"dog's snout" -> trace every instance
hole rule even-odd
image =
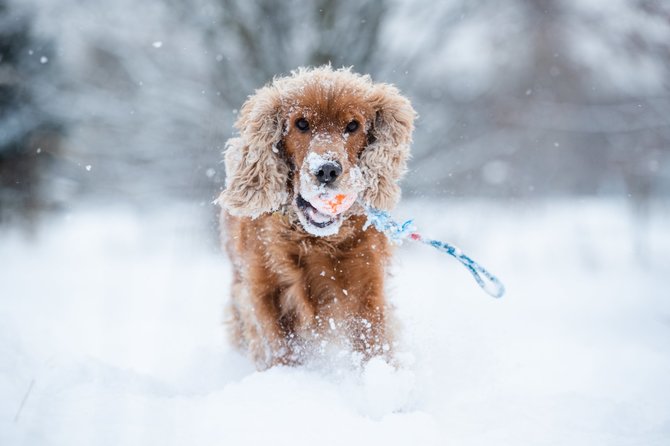
[[[342,166],[337,162],[328,162],[321,165],[315,173],[316,178],[320,183],[325,184],[332,183],[339,177],[342,172]]]

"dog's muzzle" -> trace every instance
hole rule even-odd
[[[334,223],[338,216],[334,216],[323,213],[316,209],[310,202],[306,200],[299,194],[296,198],[296,205],[298,208],[304,215],[310,224],[322,229]]]
[[[332,152],[321,155],[312,152],[306,158],[301,167],[300,174],[300,181],[294,202],[300,222],[305,230],[311,234],[319,236],[333,235],[338,232],[344,214],[355,202],[361,189],[360,170],[355,166],[345,172],[336,155]]]

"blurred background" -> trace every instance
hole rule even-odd
[[[419,114],[411,165],[404,187],[405,197],[478,198],[517,200],[591,196],[624,198],[642,215],[653,198],[665,199],[670,191],[670,3],[662,0],[512,0],[503,5],[496,1],[358,0],[277,1],[191,0],[0,0],[0,222],[35,220],[46,210],[61,209],[82,201],[150,206],[185,200],[208,205],[222,188],[224,173],[220,155],[239,107],[248,95],[271,79],[303,65],[349,66],[378,80],[397,84],[410,98]]]

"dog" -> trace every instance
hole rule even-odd
[[[372,82],[371,78],[344,68],[335,70],[328,66],[313,68],[299,68],[287,76],[277,78],[251,95],[243,105],[235,125],[240,135],[227,141],[224,156],[227,182],[217,201],[220,206],[221,240],[233,266],[231,298],[227,313],[231,341],[240,349],[248,353],[259,370],[278,365],[299,365],[325,345],[344,345],[364,360],[377,356],[391,358],[394,344],[389,303],[384,296],[384,279],[391,252],[386,236],[372,227],[365,229],[365,206],[390,211],[400,199],[399,180],[405,175],[416,114],[409,101],[392,85]]]

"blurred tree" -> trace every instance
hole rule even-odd
[[[400,41],[395,52],[401,55],[396,69],[410,73],[399,77],[399,83],[418,97],[416,101],[423,120],[415,148],[415,167],[421,174],[411,188],[423,191],[433,189],[463,195],[526,196],[624,194],[643,201],[652,193],[669,193],[670,111],[670,3],[650,0],[624,0],[620,2],[594,2],[535,0],[516,0],[501,7],[499,2],[484,0],[475,3],[464,0],[450,0],[430,9],[428,5],[406,5],[405,25],[418,22],[433,30],[418,34],[419,45]]]
[[[379,80],[395,83],[411,98],[420,115],[415,134],[413,173],[407,176],[404,190],[410,194],[513,197],[620,194],[642,201],[652,194],[670,194],[669,148],[670,144],[670,3],[659,0],[580,1],[512,0],[503,4],[494,0],[444,0],[315,1],[135,0],[19,0],[33,6],[39,30],[59,44],[59,75],[24,84],[28,93],[16,103],[49,110],[68,123],[67,158],[85,192],[98,201],[107,196],[145,203],[165,198],[199,197],[204,206],[214,197],[224,178],[220,154],[238,109],[247,96],[274,77],[301,66],[330,62],[335,66],[351,65]],[[57,93],[44,101],[44,91],[52,91],[56,78],[60,83]]]
[[[57,4],[44,0],[27,0],[39,21],[40,31],[54,37],[59,43],[62,74],[42,82],[30,83],[37,92],[51,94],[57,81],[59,89],[47,105],[73,129],[68,138],[67,164],[71,169],[66,175],[77,183],[81,191],[96,191],[88,196],[98,200],[120,196],[126,201],[146,203],[161,197],[200,199],[203,204],[211,202],[223,180],[223,170],[220,163],[223,144],[232,131],[235,113],[247,96],[278,74],[285,73],[299,66],[331,62],[337,66],[354,64],[359,71],[372,71],[379,32],[386,10],[386,1],[369,2],[320,0],[306,3],[293,0],[283,2],[264,0],[245,2],[222,0],[149,0],[139,3],[132,0],[98,2],[75,0],[62,0]],[[18,102],[31,104],[27,97]]]
[[[229,112],[222,123],[226,137],[231,135],[236,112],[249,95],[276,76],[286,74],[300,66],[314,66],[331,63],[334,67],[353,66],[356,71],[374,75],[384,63],[379,54],[381,30],[389,9],[387,0],[364,1],[354,0],[316,0],[312,2],[263,0],[244,2],[233,0],[203,0],[212,7],[201,9],[201,16],[192,17],[204,30],[204,40],[209,53],[213,54],[216,62],[212,74],[212,83],[222,98],[221,108]],[[217,184],[219,189],[223,187],[223,172],[218,168],[211,179]]]
[[[36,100],[33,89],[36,84],[43,82],[51,68],[53,53],[48,44],[35,38],[31,33],[30,21],[27,16],[14,9],[4,0],[0,0],[0,223],[18,217],[32,218],[38,210],[48,203],[46,190],[42,187],[53,155],[58,149],[58,143],[61,127],[56,119],[43,110],[42,105]]]
[[[219,62],[215,75],[215,82],[226,94],[227,104],[237,108],[248,95],[277,75],[285,74],[300,66],[321,65],[330,63],[335,67],[352,66],[359,72],[375,74],[380,66],[378,53],[381,27],[385,20],[389,7],[386,0],[365,1],[353,0],[317,0],[312,2],[261,0],[250,2],[241,2],[234,0],[218,0],[220,8],[215,19],[207,31],[207,41]]]

